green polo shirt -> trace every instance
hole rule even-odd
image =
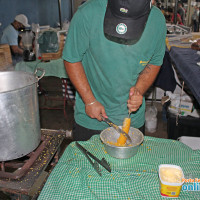
[[[152,7],[145,29],[140,40],[135,45],[125,45],[116,43],[109,40],[104,36],[103,27],[104,15],[105,15],[107,0],[90,0],[82,5],[75,14],[72,19],[63,52],[63,59],[71,63],[82,62],[85,72],[93,93],[95,97],[105,108],[107,115],[112,121],[118,125],[122,125],[124,118],[128,116],[127,101],[129,97],[129,91],[131,87],[135,85],[138,77],[148,63],[159,66],[162,65],[165,49],[166,26],[164,17],[160,10],[155,7]],[[87,128],[97,130],[104,130],[108,125],[104,122],[100,122],[96,119],[91,119],[85,112],[85,105],[77,92],[76,96],[75,115],[75,123]],[[132,114],[131,126],[138,128],[144,125],[145,117],[145,103],[143,98],[143,104],[136,113]]]

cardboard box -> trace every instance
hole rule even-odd
[[[183,115],[185,114],[183,113],[190,114],[192,112],[193,104],[191,101],[182,100],[180,103],[180,100],[172,100],[170,105],[169,108],[169,109],[173,111],[173,109],[176,114],[179,110],[179,107],[182,114]]]
[[[176,94],[169,92],[167,92],[168,97],[165,99],[163,99],[163,102],[166,102],[170,100],[170,104],[168,108],[169,112],[176,114],[178,113],[182,115],[183,116],[187,116],[187,115],[192,113],[193,107],[193,99],[192,97],[185,94],[184,95]],[[180,108],[180,112],[179,110]]]
[[[0,70],[6,70],[8,66],[12,65],[12,58],[10,48],[8,44],[1,44],[0,47]]]

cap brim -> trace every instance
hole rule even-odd
[[[22,24],[26,27],[30,27],[30,25],[28,24]]]
[[[122,39],[129,41],[132,41],[132,43],[136,43],[140,39],[143,32],[145,28],[146,22],[147,22],[149,13],[136,19],[124,18],[118,18],[118,17],[113,15],[109,7],[109,5],[107,5],[107,7],[104,19],[104,31],[105,35],[108,39],[113,38],[119,38],[119,40],[123,40]],[[118,33],[117,28],[119,24],[122,24],[126,29],[124,32],[120,33]]]

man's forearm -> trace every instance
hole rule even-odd
[[[23,55],[23,49],[19,48],[18,46],[12,45],[11,47],[11,51],[15,54]]]
[[[83,67],[81,62],[74,63],[70,63],[66,61],[64,61],[64,64],[68,75],[72,83],[78,92],[82,99],[85,104],[88,104],[95,101],[96,100],[93,94],[89,84]]]
[[[135,87],[140,91],[141,95],[145,95],[144,94],[149,88],[153,83],[156,78],[157,74],[158,75],[160,68],[160,66],[158,66],[147,64],[147,65],[143,71],[141,72],[139,76],[136,84]]]

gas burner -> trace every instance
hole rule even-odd
[[[49,141],[49,140],[44,138],[44,136],[42,136],[41,141],[39,145],[36,150],[32,152],[21,158],[16,159],[11,161],[1,162],[0,163],[0,178],[7,178],[14,179],[18,179],[25,175],[30,168],[33,164],[44,149]]]
[[[55,130],[41,129],[42,139],[37,149],[36,150],[21,158],[10,161],[0,162],[0,191],[14,194],[21,195],[33,196],[38,195],[39,191],[38,184],[42,188],[50,172],[58,161],[59,157],[59,152],[60,146],[64,139],[66,135],[64,131]],[[36,192],[34,189],[36,186],[38,189]],[[46,170],[49,168],[48,173]]]

